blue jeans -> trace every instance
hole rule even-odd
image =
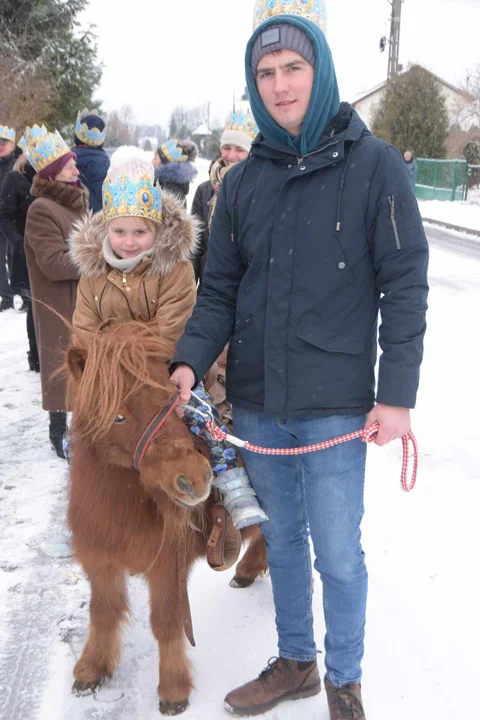
[[[322,578],[324,611],[326,628],[325,647],[325,662],[329,681],[337,687],[361,680],[367,591],[367,575],[361,543],[360,526],[364,511],[363,505],[366,446],[361,440],[354,440],[327,450],[296,456],[267,456],[241,450],[250,480],[257,493],[260,505],[270,518],[260,526],[266,541],[275,606],[280,657],[302,661],[313,661],[317,654],[313,630],[312,603],[312,576],[309,539],[309,529],[316,558],[314,565]],[[277,448],[290,448],[308,445],[361,429],[365,423],[365,416],[331,416],[322,418],[285,420],[265,416],[261,413],[233,407],[234,432],[237,436],[254,444]]]

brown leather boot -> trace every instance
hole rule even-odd
[[[239,717],[260,715],[272,709],[279,703],[286,700],[294,700],[311,697],[319,693],[321,689],[321,683],[316,660],[308,664],[282,658],[271,658],[267,666],[261,673],[258,678],[245,684],[229,693],[225,699],[225,708]]]
[[[366,720],[362,704],[361,687],[360,683],[352,683],[340,688],[335,687],[325,678],[325,684],[330,714],[330,720]]]

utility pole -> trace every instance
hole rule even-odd
[[[396,76],[400,69],[398,60],[399,60],[400,29],[401,27],[401,9],[403,0],[389,0],[392,7],[391,23],[389,49],[388,76],[388,80],[389,80]]]

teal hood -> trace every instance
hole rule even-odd
[[[340,106],[339,92],[332,55],[324,34],[319,27],[303,17],[291,15],[271,18],[259,26],[253,34],[247,46],[245,60],[247,84],[252,111],[261,133],[267,143],[302,157],[316,148],[323,132],[331,119],[338,111]],[[286,23],[297,26],[304,31],[313,44],[316,56],[313,86],[310,102],[299,136],[294,136],[278,124],[267,111],[259,95],[251,68],[251,57],[253,45],[258,36],[271,26]]]

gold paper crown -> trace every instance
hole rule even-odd
[[[111,166],[103,184],[102,192],[103,196],[103,214],[105,222],[115,218],[126,217],[140,217],[158,223],[162,223],[162,193],[160,187],[154,184],[154,170],[151,162],[140,158],[130,158]]]
[[[96,109],[89,110],[86,108],[78,112],[75,130],[75,134],[81,142],[88,146],[95,147],[99,147],[104,144],[106,137],[106,119],[101,117]],[[83,120],[90,115],[93,115],[98,117],[104,122],[105,126],[103,130],[96,128],[89,128],[87,124]]]
[[[29,161],[36,171],[39,172],[58,159],[71,151],[57,130],[53,133],[49,132],[45,126],[34,125],[33,127],[27,127],[24,134],[27,149],[26,153]]]
[[[303,17],[320,27],[324,33],[326,30],[326,4],[325,0],[256,0],[254,12],[254,30],[262,23],[267,20],[282,15],[295,15]]]
[[[15,129],[9,127],[5,125],[0,125],[0,139],[8,141],[15,142]]]
[[[250,110],[244,111],[243,109],[235,112],[233,111],[229,113],[226,120],[224,132],[232,131],[240,131],[255,139],[255,138],[259,131],[254,118]]]

